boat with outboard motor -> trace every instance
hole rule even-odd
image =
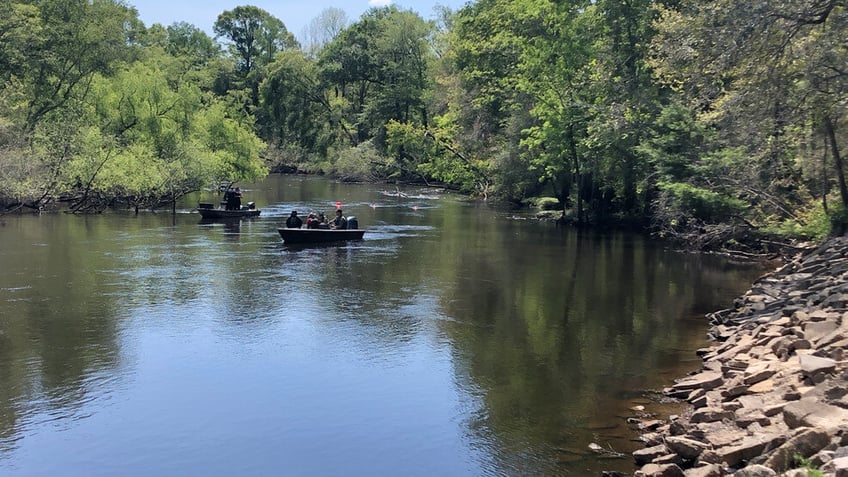
[[[360,240],[364,238],[365,229],[353,229],[293,228],[278,228],[278,231],[284,242],[288,244],[298,244],[321,243]]]
[[[250,202],[246,205],[242,206],[238,209],[228,209],[224,207],[216,208],[210,203],[199,203],[197,210],[203,219],[226,219],[245,218],[258,217],[262,211],[256,208],[254,202]]]

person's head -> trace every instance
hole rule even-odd
[[[341,209],[337,209],[336,211],[336,215],[339,216],[343,215],[342,214],[342,210]]]
[[[292,217],[297,216],[297,211],[295,210],[294,209],[291,213],[291,215]]]
[[[235,190],[236,192],[240,192],[240,188],[238,187],[236,187]]]

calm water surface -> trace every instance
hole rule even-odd
[[[712,257],[675,253],[631,235],[599,235],[560,229],[455,196],[422,189],[336,183],[320,178],[275,176],[249,187],[245,195],[263,210],[261,218],[233,223],[202,223],[192,206],[220,199],[210,192],[188,197],[175,216],[165,213],[0,217],[0,476],[148,476],[221,475],[362,476],[597,475],[602,469],[632,470],[630,459],[600,459],[586,448],[592,442],[626,453],[640,447],[626,420],[634,403],[652,406],[648,393],[699,365],[692,351],[705,345],[705,312],[727,306],[762,270]],[[283,245],[276,230],[292,209],[333,211],[336,200],[368,230],[364,241],[321,248]]]

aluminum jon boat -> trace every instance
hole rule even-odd
[[[278,231],[284,242],[288,244],[299,244],[320,243],[360,240],[364,237],[365,229],[317,229],[295,228],[278,228]]]
[[[258,217],[262,211],[256,209],[254,204],[250,202],[247,206],[243,206],[239,209],[233,210],[228,210],[224,208],[213,208],[212,204],[204,203],[200,203],[197,210],[203,219],[224,219],[245,218]]]

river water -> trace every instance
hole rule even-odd
[[[634,470],[630,458],[608,459],[588,451],[590,442],[625,454],[640,447],[628,418],[635,404],[658,410],[651,393],[699,365],[693,350],[706,345],[704,312],[728,306],[763,270],[721,258],[673,252],[635,235],[577,232],[439,191],[383,185],[340,184],[320,177],[272,176],[244,192],[263,211],[260,218],[232,223],[203,223],[192,206],[221,199],[211,192],[193,195],[178,205],[177,213],[106,214],[83,217],[58,214],[0,217],[0,476],[149,476],[222,475],[363,476],[598,475],[601,470]],[[334,212],[336,201],[367,230],[364,241],[318,247],[286,246],[275,231],[292,210]]]

